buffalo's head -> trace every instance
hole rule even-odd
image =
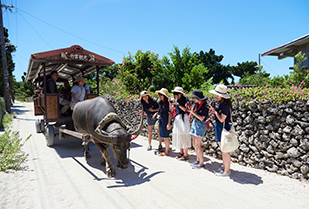
[[[122,129],[117,129],[109,133],[114,136],[113,139],[113,143],[111,146],[114,156],[117,160],[118,161],[116,166],[119,168],[123,169],[127,168],[129,163],[129,159],[127,157],[127,151],[130,147],[131,141],[131,134],[127,132],[124,129],[120,128]],[[115,124],[116,126],[119,124]]]
[[[127,168],[129,163],[129,159],[127,157],[127,151],[130,147],[131,143],[131,140],[135,138],[136,136],[140,134],[142,128],[144,111],[142,111],[141,119],[139,126],[135,131],[131,130],[127,130],[125,126],[120,119],[116,114],[111,114],[114,115],[103,122],[105,123],[100,124],[95,131],[90,127],[88,119],[87,118],[87,123],[88,129],[93,138],[98,142],[107,144],[111,145],[114,156],[117,160],[117,167],[123,169]],[[104,130],[101,128],[104,127]]]

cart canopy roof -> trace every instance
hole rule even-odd
[[[37,53],[31,55],[27,72],[26,79],[27,82],[31,82],[33,83],[39,80],[43,82],[44,70],[43,65],[45,62],[46,76],[49,76],[52,71],[58,71],[59,80],[64,80],[73,81],[79,75],[85,76],[92,73],[96,71],[97,67],[100,69],[113,65],[114,61],[107,58],[86,50],[77,45],[70,46],[72,47]]]

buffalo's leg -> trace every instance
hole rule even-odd
[[[95,143],[95,144],[98,148],[102,154],[102,158],[106,159],[105,160],[106,162],[106,172],[108,177],[114,177],[116,172],[115,171],[115,170],[112,164],[110,159],[110,155],[108,151],[108,146],[110,145],[100,144],[102,143],[98,144],[100,143]],[[101,160],[101,165],[102,163],[102,159]]]
[[[89,151],[89,147],[88,144],[84,144],[83,147],[84,151],[84,155],[85,159],[91,158]]]

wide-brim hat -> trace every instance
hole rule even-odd
[[[189,94],[188,97],[192,97],[197,99],[198,100],[202,101],[207,99],[207,97],[203,95],[203,92],[201,90],[197,89],[195,90],[193,90],[192,94]]]
[[[225,85],[221,84],[219,85],[214,89],[216,90],[210,90],[209,92],[215,95],[217,95],[221,97],[226,99],[230,99],[231,97],[227,90],[227,87]]]
[[[167,97],[168,98],[169,98],[168,94],[168,90],[165,88],[161,88],[160,90],[155,92],[157,95],[161,94]]]
[[[87,80],[80,75],[78,76],[77,77],[74,81],[74,82],[85,81]]]
[[[151,97],[151,93],[150,95],[147,91],[143,91],[140,93],[140,96],[139,100],[142,100],[142,97],[148,95],[150,97]]]
[[[172,92],[173,93],[180,93],[184,95],[186,94],[183,92],[183,88],[181,87],[177,87],[179,86],[175,87],[174,91],[173,89]]]

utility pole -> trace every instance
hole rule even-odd
[[[258,59],[259,65],[258,63],[259,73],[259,82],[261,85],[261,67],[260,63],[261,65],[260,61],[261,63],[260,57],[260,53],[258,58],[260,59]]]
[[[4,31],[3,26],[2,7],[9,8],[13,8],[13,6],[7,6],[2,4],[0,0],[0,30],[1,46],[2,62],[3,74],[4,92],[4,99],[6,111],[9,113],[11,113],[11,100],[9,92],[8,71],[7,68],[7,61],[5,47]]]

